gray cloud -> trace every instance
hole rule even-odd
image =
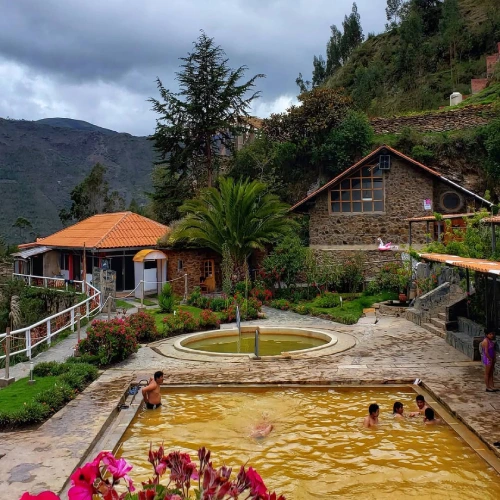
[[[179,65],[179,57],[186,55],[202,28],[225,49],[233,68],[244,64],[249,67],[247,74],[264,73],[267,77],[258,83],[263,96],[256,110],[269,111],[285,105],[296,93],[295,79],[299,72],[310,76],[313,54],[324,53],[331,23],[340,26],[345,14],[350,13],[352,0],[245,0],[43,0],[0,0],[0,80],[3,92],[0,98],[0,116],[33,119],[60,114],[90,121],[102,126],[137,134],[147,134],[153,130],[155,117],[146,101],[147,97],[156,95],[155,79],[158,75],[166,86],[175,90],[175,73]],[[385,21],[385,0],[357,0],[364,32],[381,31]]]

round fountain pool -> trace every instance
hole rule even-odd
[[[174,342],[175,349],[180,351],[218,356],[248,356],[255,353],[255,331],[259,329],[259,356],[282,356],[290,353],[299,354],[327,348],[336,344],[338,340],[336,336],[328,332],[316,330],[290,327],[257,327],[242,327],[240,336],[237,329],[216,330],[193,334]]]

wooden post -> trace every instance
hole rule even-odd
[[[77,326],[77,340],[79,344],[81,337],[81,314],[79,313],[78,312],[76,316]]]
[[[145,284],[144,280],[141,280],[141,309],[145,308],[144,307],[144,298],[145,288]]]
[[[107,310],[108,322],[111,318],[111,295],[109,295],[107,299]]]
[[[430,241],[430,223],[431,222],[427,221],[426,226],[426,243],[429,243]]]
[[[187,273],[185,273],[184,278],[185,285],[184,300],[187,301],[188,295],[188,277]]]

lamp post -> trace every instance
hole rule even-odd
[[[30,380],[28,382],[29,385],[33,385],[36,381],[35,379],[34,381],[33,374],[34,368],[34,364],[31,360],[30,365]]]

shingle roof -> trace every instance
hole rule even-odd
[[[446,220],[451,219],[466,218],[475,216],[478,213],[462,213],[458,214],[441,214],[441,217],[439,219],[434,215],[425,216],[409,218],[405,219],[406,222],[415,222],[432,221],[436,221],[442,219]]]
[[[51,247],[78,248],[101,248],[115,248],[156,246],[158,239],[168,231],[168,227],[132,212],[116,212],[118,213],[101,214],[95,215],[49,236],[36,240],[39,244]]]
[[[329,187],[336,184],[345,177],[357,170],[364,163],[371,159],[383,150],[388,151],[418,167],[426,171],[432,175],[439,178],[445,182],[475,197],[484,203],[491,206],[493,204],[482,198],[476,194],[459,185],[443,176],[438,172],[407,156],[391,147],[386,145],[382,145],[359,161],[318,189],[306,197],[290,208],[290,212],[294,210],[304,203],[310,200]]]
[[[500,224],[500,215],[496,215],[496,216],[489,217],[487,218],[483,218],[482,221],[483,222],[495,224]]]

